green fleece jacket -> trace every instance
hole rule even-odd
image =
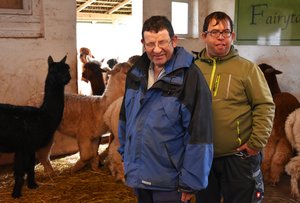
[[[251,149],[261,150],[266,144],[271,132],[275,109],[271,93],[269,89],[268,85],[262,72],[258,66],[242,57],[238,55],[238,51],[232,46],[228,55],[221,58],[207,58],[206,49],[204,49],[199,53],[195,62],[203,73],[210,88],[212,93],[213,100],[212,104],[214,121],[214,157],[221,157],[237,153],[236,149],[246,142]]]

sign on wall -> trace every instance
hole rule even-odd
[[[248,45],[300,45],[300,0],[284,0],[286,1],[278,0],[235,0],[235,25],[236,39],[235,44]]]

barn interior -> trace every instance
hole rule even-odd
[[[172,3],[181,3],[188,5],[187,20],[187,30],[183,33],[179,33],[180,38],[179,45],[184,47],[191,52],[201,50],[204,46],[201,37],[202,22],[207,14],[213,11],[224,11],[236,21],[236,8],[239,4],[239,0],[126,0],[79,0],[73,1],[31,0],[0,1],[0,44],[3,50],[0,54],[1,61],[0,68],[0,102],[17,105],[39,106],[43,98],[44,82],[47,71],[47,59],[50,54],[56,61],[67,54],[67,62],[70,66],[70,70],[72,79],[65,89],[66,93],[88,96],[92,95],[91,83],[82,81],[82,64],[79,57],[81,47],[89,47],[97,61],[104,59],[102,66],[108,66],[107,61],[111,58],[116,58],[120,62],[125,62],[130,56],[143,54],[143,47],[140,41],[142,24],[144,20],[153,15],[163,15],[175,20],[176,15],[181,16],[181,13],[174,13]],[[122,182],[114,177],[106,161],[99,163],[99,170],[94,171],[89,164],[74,173],[72,169],[80,157],[78,143],[75,137],[56,132],[54,136],[54,144],[51,150],[51,164],[55,173],[45,173],[44,168],[38,160],[35,168],[37,181],[39,186],[35,191],[23,186],[23,196],[18,200],[13,200],[11,196],[13,185],[13,153],[0,153],[0,202],[125,202],[136,202],[133,191]],[[281,91],[290,93],[300,100],[299,59],[299,39],[291,39],[291,44],[264,44],[260,41],[246,44],[234,42],[241,55],[257,64],[266,63],[281,71],[277,78]],[[300,202],[291,193],[291,177],[285,171],[276,185],[265,184],[265,194],[264,203],[272,202],[289,203]],[[99,147],[100,154],[107,148],[109,140],[106,133]],[[289,24],[296,30],[299,25],[299,11],[294,11],[295,21]],[[286,4],[289,9],[295,8],[293,1],[288,1]],[[272,5],[272,1],[267,0],[266,4]],[[258,4],[255,0],[252,4]]]

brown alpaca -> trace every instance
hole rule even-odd
[[[273,185],[277,184],[280,180],[281,175],[284,173],[284,168],[288,161],[292,158],[293,152],[292,148],[286,136],[284,129],[286,119],[289,114],[297,108],[299,107],[299,102],[296,97],[291,94],[287,92],[281,92],[280,88],[277,81],[276,75],[283,73],[275,69],[271,66],[266,64],[260,64],[259,66],[263,72],[273,97],[273,100],[275,104],[275,115],[273,123],[273,128],[267,144],[263,151],[264,153],[264,158],[262,164],[262,170],[264,177],[265,182]]]

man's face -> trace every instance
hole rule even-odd
[[[177,38],[175,35],[171,40],[168,31],[165,29],[158,32],[158,33],[146,31],[143,33],[144,37],[142,41],[143,44],[148,57],[154,64],[156,66],[160,67],[164,67],[166,63],[170,60],[172,56],[177,43]]]
[[[235,37],[235,33],[233,32],[229,34],[227,33],[232,31],[230,27],[230,22],[227,20],[220,21],[217,25],[215,19],[212,19],[208,27],[208,33],[203,32],[202,34],[202,38],[206,45],[207,53],[209,57],[221,57],[225,56],[229,53],[232,42]],[[222,32],[222,35],[221,33],[217,32]]]

